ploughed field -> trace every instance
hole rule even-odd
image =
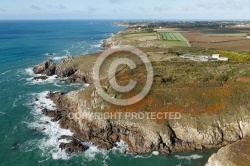
[[[214,48],[224,50],[245,51],[249,51],[250,49],[250,39],[246,37],[249,32],[250,32],[250,28],[232,28],[204,29],[198,29],[192,28],[194,29],[189,29],[190,32],[185,32],[181,33],[184,37],[188,39],[193,47],[197,47]]]

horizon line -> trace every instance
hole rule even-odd
[[[104,19],[99,18],[95,18],[87,19],[89,18],[79,19],[52,19],[39,19],[32,19],[26,18],[28,19],[0,19],[0,21],[86,21],[84,20],[89,21],[91,20],[96,21],[94,20],[103,21],[107,20],[126,21],[243,21],[245,22],[250,21],[250,19],[159,19],[155,18],[145,19],[146,18],[142,19],[138,18],[139,19],[128,19],[120,18],[122,19],[108,18],[102,18]]]

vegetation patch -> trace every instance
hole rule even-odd
[[[216,51],[213,53],[219,54],[223,56],[228,58],[233,61],[250,61],[250,55],[245,54],[232,51]]]

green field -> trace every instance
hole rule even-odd
[[[152,33],[137,33],[131,34],[127,34],[123,37],[129,38],[134,37],[139,37],[150,36],[154,36],[158,35],[154,32]]]
[[[174,46],[184,46],[184,47],[188,46],[186,42],[178,41],[174,41],[164,40],[160,40],[155,42],[160,45],[167,45],[171,47]]]
[[[163,40],[172,41],[177,41],[188,42],[188,40],[183,36],[179,33],[175,32],[163,32],[165,33],[161,33],[161,36]]]

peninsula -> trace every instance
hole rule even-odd
[[[60,92],[51,92],[48,96],[57,106],[56,110],[43,109],[43,114],[52,117],[54,121],[59,121],[61,127],[72,131],[75,135],[61,138],[70,140],[69,143],[64,143],[59,146],[70,153],[83,151],[89,148],[87,142],[107,150],[115,147],[117,142],[124,141],[128,146],[128,152],[136,154],[150,153],[157,151],[165,155],[177,152],[190,151],[209,148],[223,148],[209,159],[208,166],[218,165],[217,162],[223,163],[231,163],[228,165],[246,165],[247,160],[238,161],[237,157],[233,158],[229,157],[231,153],[237,156],[244,153],[245,159],[249,158],[250,151],[248,137],[250,133],[250,65],[249,45],[250,41],[247,37],[250,27],[246,26],[242,27],[237,26],[238,22],[211,22],[169,23],[128,22],[115,24],[128,28],[104,41],[102,45],[104,50],[117,48],[121,45],[128,45],[136,47],[143,51],[151,62],[154,71],[152,88],[146,97],[137,103],[129,106],[118,106],[107,102],[98,94],[93,83],[93,67],[101,52],[89,55],[70,56],[56,65],[51,59],[34,67],[33,71],[37,74],[42,74],[46,76],[56,75],[69,83],[83,83],[90,84],[85,88],[70,92],[65,94]],[[146,81],[145,66],[131,52],[114,52],[105,62],[100,73],[102,86],[109,95],[119,99],[132,96],[141,90]],[[133,91],[125,93],[118,93],[111,87],[107,76],[108,68],[113,61],[119,57],[133,59],[137,66],[134,70],[124,66],[119,67],[115,75],[117,82],[121,85],[126,85],[132,77],[138,83]],[[127,118],[123,116],[119,119],[96,119],[92,113],[108,113],[113,115],[117,112],[136,112],[163,113],[167,114],[169,118]],[[177,113],[182,116],[177,119],[171,117],[170,113]],[[213,59],[215,54],[227,59]],[[84,112],[84,116],[71,116],[74,115],[82,115]]]

